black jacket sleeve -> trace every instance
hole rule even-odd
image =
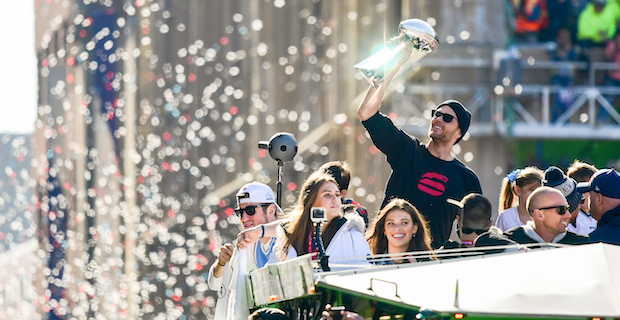
[[[376,114],[362,123],[368,131],[375,146],[387,156],[388,162],[392,165],[393,161],[392,160],[401,158],[406,154],[411,155],[411,148],[415,145],[420,143],[415,138],[410,136],[400,129],[396,127],[388,117],[380,112],[377,112]]]

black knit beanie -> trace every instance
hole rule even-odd
[[[438,105],[440,107],[444,105],[451,107],[457,115],[457,120],[462,134],[460,138],[458,138],[455,144],[460,142],[465,135],[468,130],[471,120],[471,114],[469,110],[462,105],[459,101],[455,100],[447,100]]]

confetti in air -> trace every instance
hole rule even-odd
[[[280,131],[293,133],[300,143],[300,151],[292,162],[285,164],[282,208],[291,207],[306,176],[326,161],[350,158],[349,152],[357,152],[360,167],[375,157],[371,141],[365,137],[349,104],[365,84],[358,81],[351,65],[360,58],[355,53],[358,38],[348,30],[358,25],[359,31],[381,37],[382,33],[361,22],[371,17],[353,14],[342,5],[323,1],[184,1],[36,0],[36,23],[43,27],[37,34],[40,92],[36,130],[31,148],[26,148],[30,138],[4,136],[2,140],[3,156],[10,158],[1,187],[0,207],[13,208],[10,214],[0,217],[0,251],[34,238],[41,243],[36,251],[42,271],[31,272],[37,285],[32,301],[35,308],[52,319],[212,319],[217,293],[206,288],[207,273],[221,245],[233,240],[242,227],[233,210],[236,205],[234,194],[246,181],[258,180],[275,188],[277,166],[265,150],[258,150],[257,143]],[[383,185],[364,175],[362,180],[369,181],[358,193],[368,205],[380,201]],[[378,20],[385,19],[384,8],[364,13]],[[24,168],[32,163],[32,173]],[[354,146],[344,147],[349,139]]]

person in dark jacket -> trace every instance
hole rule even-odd
[[[507,238],[499,228],[492,226],[489,229],[489,230],[479,235],[476,239],[474,243],[474,247],[479,248],[484,248],[483,252],[486,254],[490,254],[508,252],[516,251],[521,249],[517,242],[514,241]],[[491,248],[500,246],[503,248],[497,249]]]
[[[592,217],[598,220],[598,225],[596,230],[590,234],[590,239],[592,243],[602,242],[611,244],[620,245],[620,173],[613,169],[601,169],[592,176],[589,182],[578,183],[577,189],[582,192],[589,192],[590,196],[590,210]]]
[[[504,235],[510,239],[520,244],[552,243],[567,244],[584,244],[589,243],[589,237],[571,232],[566,229],[570,220],[570,215],[568,202],[562,193],[558,190],[547,186],[543,186],[535,190],[528,199],[527,205],[527,209],[533,220],[524,225],[507,230]]]
[[[508,239],[503,235],[501,230],[492,226],[493,222],[492,215],[492,206],[489,200],[481,194],[471,193],[461,200],[462,207],[462,215],[457,216],[458,235],[461,241],[447,240],[439,250],[446,249],[450,249],[480,247],[484,246],[515,245],[513,249],[508,251],[516,251],[518,248],[517,243]],[[495,253],[504,252],[505,248],[499,249],[487,249],[479,251],[486,253]],[[457,254],[443,255],[443,258],[456,258],[462,256]]]
[[[492,207],[490,202],[487,198],[480,194],[474,193],[470,193],[460,201],[463,206],[463,211],[462,216],[457,216],[458,235],[460,239],[456,240],[448,239],[439,249],[445,249],[468,248],[473,247],[476,239],[480,234],[487,232],[493,223],[492,214]]]

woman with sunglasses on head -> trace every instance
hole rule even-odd
[[[326,253],[329,257],[330,263],[343,263],[368,264],[365,257],[371,253],[363,234],[365,224],[362,218],[355,214],[344,216],[342,212],[342,205],[338,185],[332,177],[324,173],[314,172],[306,181],[302,187],[296,204],[287,215],[287,222],[283,224],[274,223],[244,230],[238,237],[238,247],[247,247],[259,238],[266,236],[278,235],[279,258],[283,261],[305,254],[317,252],[313,244],[312,237],[314,228],[311,219],[311,209],[317,207],[324,208],[327,221],[322,224],[322,240]],[[353,260],[346,259],[360,256],[361,259]]]
[[[406,200],[399,198],[394,198],[380,211],[375,219],[369,226],[366,236],[372,252],[374,255],[381,254],[386,254],[395,255],[394,259],[390,258],[386,259],[375,259],[374,264],[388,264],[416,262],[420,259],[412,256],[401,255],[408,252],[423,251],[428,251],[432,250],[430,232],[425,218],[419,213],[417,209]],[[428,255],[421,260],[429,260]]]
[[[514,227],[523,225],[532,219],[526,208],[527,200],[529,196],[536,188],[540,187],[543,179],[543,171],[535,167],[525,167],[527,168],[514,170],[503,179],[500,195],[499,206],[499,215],[495,226],[503,232]]]

